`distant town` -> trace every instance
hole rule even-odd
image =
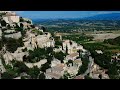
[[[16,14],[16,12],[10,11],[0,11],[0,79],[120,79],[120,67],[119,63],[120,59],[120,26],[119,28],[120,21],[118,20],[82,20],[57,20],[51,21],[53,20],[39,21],[40,20],[35,21],[27,18],[25,18]]]

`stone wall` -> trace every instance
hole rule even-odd
[[[19,33],[16,33],[5,35],[5,38],[11,38],[18,39],[22,37],[21,32],[17,32]]]

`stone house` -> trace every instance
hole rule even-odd
[[[51,62],[51,67],[57,66],[57,65],[61,64],[61,61],[57,59],[53,59]]]
[[[66,60],[75,60],[78,56],[79,58],[79,53],[73,53],[71,54],[66,56]]]
[[[5,13],[7,14],[3,16],[3,20],[7,21],[5,22],[10,24],[13,23],[18,23],[20,20],[20,16],[18,16],[14,13],[10,13],[12,12],[8,13]]]
[[[64,40],[66,41],[63,41],[62,46],[63,46],[63,50],[66,50],[64,51],[69,50],[67,52],[69,53],[67,54],[75,53],[79,50],[83,50],[83,46],[77,44],[76,42],[68,40]]]
[[[64,64],[58,64],[58,65],[50,68],[46,70],[45,77],[46,75],[46,79],[53,79],[51,78],[59,79],[62,75],[63,77],[64,72],[66,68],[66,65]]]

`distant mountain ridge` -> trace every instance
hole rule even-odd
[[[108,14],[101,14],[89,17],[81,18],[84,20],[120,20],[120,13],[110,13]]]
[[[54,19],[56,18],[52,19],[53,18],[49,19],[38,19],[40,18],[36,19],[32,19],[34,23],[35,22],[47,21],[51,20],[49,21],[53,20],[52,21],[67,20],[120,20],[120,13],[110,13],[106,14],[101,14],[93,16],[81,18],[58,18]]]

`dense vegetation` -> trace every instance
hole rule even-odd
[[[79,67],[78,74],[76,75],[79,75],[85,73],[85,72],[88,68],[89,61],[89,57],[90,56],[86,55],[81,58],[82,62],[82,66]]]
[[[60,46],[62,46],[62,41],[59,39],[61,38],[53,35],[52,36],[54,37],[55,43],[55,47],[58,48]]]
[[[42,32],[38,30],[34,29],[33,31],[32,29],[32,33],[36,33],[38,35],[43,35],[43,32]]]
[[[109,68],[111,60],[111,54],[107,52],[104,52],[104,54],[97,54],[97,52],[93,51],[91,51],[91,56],[94,58],[94,62],[99,65],[99,66],[104,68],[107,69]]]
[[[118,45],[112,45],[108,43],[104,43],[100,42],[101,43],[95,42],[97,43],[83,43],[81,44],[85,47],[84,48],[90,51],[101,50],[104,52],[111,52],[109,53],[114,54],[116,52],[120,51],[120,46]]]
[[[6,26],[7,22],[6,24],[5,20],[1,20],[1,26]]]
[[[84,34],[78,35],[73,34],[71,35],[66,35],[61,38],[66,39],[72,40],[78,43],[86,42],[91,41],[92,41],[93,37],[92,36],[88,36]]]
[[[119,75],[120,74],[119,71],[120,67],[119,63],[115,62],[117,61],[111,62],[111,54],[107,52],[106,52],[103,54],[97,54],[96,52],[92,52],[91,54],[93,58],[94,56],[94,62],[97,64],[101,67],[105,69],[108,69],[108,72],[107,72],[110,78],[113,79],[119,79],[120,78]]]
[[[49,63],[46,63],[40,66],[42,67],[39,69],[43,72],[46,72],[46,69],[51,68]]]
[[[32,51],[33,50],[29,50],[29,56],[25,56],[23,57],[23,61],[26,62],[34,63],[40,61],[42,59],[47,59],[48,63],[50,64],[54,57],[55,58],[56,58],[62,62],[63,62],[63,61],[65,57],[67,55],[62,52],[55,52],[57,53],[54,52],[52,47],[47,47],[49,48],[36,48]]]
[[[13,67],[10,65],[5,65],[6,70],[7,71],[2,74],[2,79],[10,79],[14,78],[18,76],[20,76],[20,74],[24,72],[28,72],[29,70],[29,68],[22,62],[18,62],[20,61],[13,60],[12,63]]]
[[[12,67],[11,65],[4,65],[6,69],[6,73],[5,71],[2,75],[2,79],[11,79],[15,78],[19,76],[23,79],[29,79],[27,78],[34,79],[45,79],[45,76],[43,72],[40,72],[40,68],[39,68],[36,66],[35,66],[32,68],[28,68],[24,63],[19,61],[14,60],[10,63],[12,63]],[[24,75],[25,74],[27,75]]]
[[[120,36],[114,39],[108,39],[103,42],[105,43],[113,45],[116,45],[120,46]]]
[[[85,79],[93,79],[88,75],[87,76],[86,74]]]
[[[88,44],[83,44],[83,46],[91,52],[91,56],[94,58],[94,62],[100,66],[101,67],[105,69],[108,69],[108,72],[105,73],[109,73],[108,74],[111,79],[116,79],[120,78],[119,76],[119,72],[120,66],[119,68],[119,63],[115,62],[111,62],[111,58],[112,54],[115,54],[109,51],[110,50],[116,49],[114,50],[119,49],[119,46],[114,46],[112,45],[111,47],[111,45],[107,43],[107,45],[103,43],[86,43]],[[103,52],[103,54],[99,54],[94,50],[102,50]]]
[[[1,39],[0,41],[0,51],[2,49],[3,45],[3,43]]]
[[[67,55],[62,52],[58,52],[54,54],[54,57],[61,61],[62,64],[65,57]]]
[[[50,55],[52,58],[53,48],[51,47],[47,48],[36,48],[32,51],[33,50],[29,50],[29,56],[24,56],[23,59],[24,62],[29,62],[34,63],[40,61],[42,59],[46,59],[44,58],[48,59],[48,56],[50,59]]]
[[[60,19],[56,20],[48,20],[38,21],[40,20],[34,21],[36,24],[46,26],[47,29],[51,31],[58,32],[67,32],[71,33],[76,32],[90,31],[99,30],[97,31],[102,30],[120,30],[120,21],[118,20],[87,20],[71,19],[66,20],[64,19]]]
[[[2,41],[2,43],[6,46],[6,48],[8,51],[13,53],[13,52],[17,50],[18,47],[22,47],[24,45],[22,39],[22,38],[17,39],[9,38],[5,39],[7,38],[2,38],[3,43]]]

